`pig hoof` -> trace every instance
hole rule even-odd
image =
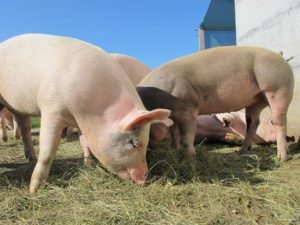
[[[252,146],[247,146],[249,147],[242,147],[239,152],[241,154],[245,154],[250,151]]]
[[[36,189],[31,187],[30,186],[29,191],[31,194],[36,192],[38,190]]]
[[[29,162],[31,162],[36,163],[37,161],[37,160],[36,156],[30,156],[25,158],[28,158]]]
[[[8,141],[8,137],[3,137],[2,140],[3,142],[7,142]]]
[[[22,137],[18,134],[17,133],[14,137],[14,139],[15,141],[20,139]]]
[[[238,154],[243,155],[247,155],[248,153],[249,152],[241,149],[242,150],[238,151]]]
[[[290,160],[292,157],[288,155],[284,155],[286,156],[279,156],[279,160],[280,162],[284,162]]]
[[[188,153],[188,157],[193,159],[196,158],[196,152],[192,153]]]
[[[234,134],[230,133],[226,133],[224,138],[225,142],[229,143],[238,144],[242,144],[243,140],[242,138]]]
[[[30,193],[34,193],[38,191],[37,190],[39,186],[39,183],[41,182],[35,181],[31,181],[30,185],[29,190]]]
[[[189,150],[188,149],[187,156],[189,158],[193,158],[191,159],[196,158],[196,152],[194,148]]]
[[[37,159],[35,158],[30,158],[29,161],[30,163],[34,163],[34,165],[37,161]]]
[[[286,136],[286,141],[289,142],[295,142],[295,137],[293,136]],[[299,141],[298,140],[298,142],[299,142]]]
[[[91,167],[95,166],[95,162],[93,158],[91,157],[84,157],[84,166],[87,167]]]

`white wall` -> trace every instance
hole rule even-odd
[[[276,52],[283,51],[284,58],[295,57],[289,62],[294,72],[295,82],[295,88],[294,97],[289,109],[288,116],[288,134],[299,137],[300,133],[300,0],[235,0],[236,21],[237,39],[237,45],[251,45],[263,47],[271,49]],[[267,113],[265,109],[264,113]]]

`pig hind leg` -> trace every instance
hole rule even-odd
[[[29,161],[36,161],[36,155],[33,146],[31,134],[31,125],[32,127],[31,117],[27,116],[23,116],[15,114],[13,115],[16,125],[17,129],[21,130],[20,131],[24,147],[24,152],[26,160],[27,159],[29,159]]]
[[[5,119],[1,111],[4,109],[4,104],[3,106],[0,102],[0,114],[1,112],[0,119],[0,126],[2,133],[2,141],[5,142],[6,142],[8,138],[7,133],[6,124]]]
[[[277,154],[280,161],[286,161],[288,158],[287,153],[288,149],[287,140],[286,142],[287,128],[287,115],[288,107],[290,103],[291,99],[288,99],[287,96],[291,96],[291,94],[287,92],[289,91],[280,90],[275,93],[266,93],[266,96],[268,100],[270,106],[272,117],[272,122],[275,128],[276,133],[277,147]]]
[[[187,156],[191,157],[195,157],[196,153],[195,149],[193,144],[194,144],[196,130],[197,122],[196,124],[197,113],[195,113],[192,111],[186,111],[182,116],[182,117],[178,123],[179,130],[181,139],[181,143],[187,152]]]
[[[40,149],[37,163],[35,167],[31,178],[30,187],[30,192],[35,192],[40,185],[47,180],[52,162],[54,160],[58,147],[62,131],[65,126],[63,119],[59,116],[55,115],[46,115],[42,113],[41,121],[40,136]]]
[[[89,147],[87,141],[85,137],[82,133],[80,129],[78,129],[79,138],[81,147],[83,152],[84,161],[84,165],[88,167],[92,165],[93,165],[94,162],[93,157],[93,156]]]
[[[13,121],[14,131],[14,136],[15,140],[20,139],[21,135],[20,130],[20,128],[17,123],[14,117]]]
[[[7,130],[6,125],[5,119],[4,116],[0,115],[0,128],[2,132],[2,140],[3,142],[7,142],[8,138]]]
[[[170,131],[172,143],[172,148],[177,149],[181,146],[180,145],[181,138],[179,129],[178,124],[175,120],[174,123],[174,125],[170,127]]]
[[[263,108],[264,108],[267,106],[267,102],[266,101],[262,99],[262,100],[246,108],[246,133],[244,141],[240,151],[242,153],[244,153],[251,149],[253,137],[255,136],[257,128],[259,124],[259,116]]]

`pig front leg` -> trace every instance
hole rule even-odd
[[[83,152],[84,161],[84,165],[88,167],[92,165],[94,161],[92,155],[92,154],[88,145],[87,141],[85,137],[82,133],[80,129],[78,129],[79,138],[81,147]]]
[[[40,135],[40,149],[37,163],[35,167],[31,178],[30,185],[30,193],[35,192],[41,184],[47,180],[49,173],[51,165],[55,157],[58,147],[63,128],[64,128],[63,120],[61,117],[54,115],[45,115],[44,116],[42,112],[41,122]]]
[[[24,146],[24,152],[26,159],[28,159],[30,161],[36,161],[36,155],[33,146],[31,134],[31,125],[32,127],[31,117],[27,116],[23,116],[15,114],[14,115],[14,120],[15,120],[17,125],[16,126],[20,131],[22,139]]]

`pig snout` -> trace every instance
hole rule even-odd
[[[143,163],[143,164],[136,166],[138,167],[130,168],[126,169],[116,174],[119,176],[119,177],[125,180],[132,180],[138,185],[143,185],[145,181],[145,176],[148,171],[148,167],[146,163]]]

